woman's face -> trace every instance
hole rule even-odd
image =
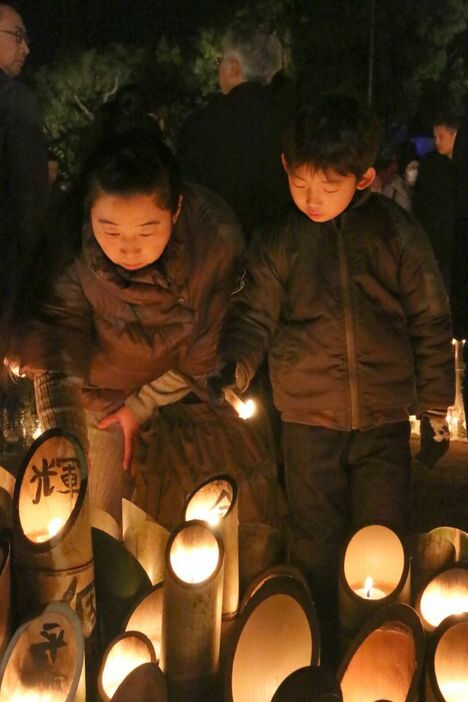
[[[154,194],[130,196],[114,195],[103,192],[95,200],[91,209],[91,223],[94,236],[105,254],[113,263],[129,270],[140,269],[158,260],[163,253],[170,239],[173,225],[177,220],[180,210],[180,203],[177,211],[174,215],[170,210],[159,207]]]

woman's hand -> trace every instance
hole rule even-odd
[[[123,433],[124,441],[124,449],[123,466],[125,470],[131,472],[131,465],[133,454],[133,450],[134,440],[140,431],[140,423],[134,413],[124,404],[119,409],[100,420],[96,426],[100,429],[105,429],[113,424],[120,424]]]

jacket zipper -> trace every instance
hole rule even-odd
[[[340,275],[342,286],[345,334],[349,381],[350,415],[350,423],[353,430],[359,428],[360,422],[360,417],[358,387],[358,382],[355,339],[354,328],[354,319],[352,303],[350,280],[348,260],[344,239],[342,233],[338,231],[338,244]]]

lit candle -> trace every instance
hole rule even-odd
[[[356,594],[365,599],[376,600],[381,599],[387,596],[387,593],[378,587],[374,587],[374,583],[373,578],[369,576],[365,579],[363,588],[353,588]]]
[[[219,560],[219,550],[215,541],[213,544],[209,544],[187,548],[178,543],[175,544],[170,556],[171,565],[176,575],[185,582],[193,584],[202,582],[211,576],[218,564]]]
[[[49,540],[59,532],[62,527],[64,523],[62,517],[56,517],[49,522],[46,532],[38,532],[28,535],[29,539],[38,543],[43,543]]]
[[[251,399],[247,400],[246,402],[242,401],[239,397],[232,389],[226,389],[223,391],[226,402],[232,406],[238,414],[240,418],[245,420],[251,418],[255,414],[256,408],[255,402]]]

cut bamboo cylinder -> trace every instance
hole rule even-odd
[[[239,526],[239,570],[240,592],[242,596],[250,584],[258,575],[267,569],[280,563],[285,557],[285,543],[280,529],[269,524],[263,523],[241,522]]]
[[[255,577],[246,590],[240,604],[240,611],[242,611],[248,603],[253,595],[267,582],[272,579],[279,577],[290,577],[301,583],[306,591],[310,591],[307,580],[303,573],[297,568],[288,564],[279,564],[268,568]]]
[[[122,543],[101,530],[92,528],[92,539],[95,563],[96,599],[99,614],[98,623],[101,642],[105,644],[123,631],[125,621],[129,613],[141,598],[151,592],[151,583],[146,572],[140,564]]]
[[[306,666],[295,671],[288,676],[279,687],[270,702],[342,702],[343,699],[340,687],[334,675],[329,671],[320,667],[312,666]]]
[[[423,534],[413,534],[410,539],[410,547],[412,559],[411,564],[412,598],[412,602],[414,602],[422,586],[437,572],[454,564],[455,560],[455,547],[449,540],[433,533]]]
[[[159,661],[160,657],[162,624],[163,598],[163,583],[159,583],[152,588],[151,592],[143,597],[136,605],[130,614],[124,626],[126,631],[138,631],[146,635],[150,640],[155,651],[156,660]]]
[[[383,605],[397,602],[409,604],[411,599],[410,560],[406,548],[396,533],[384,525],[372,524],[357,530],[350,538],[344,551],[340,567],[339,586],[339,611],[342,648],[345,649],[350,640],[360,629],[367,618]]]
[[[239,542],[238,529],[239,525],[238,514],[237,486],[234,480],[228,475],[219,475],[209,479],[196,488],[187,499],[184,517],[186,521],[197,519],[205,521],[212,526],[216,527],[222,536],[224,547],[224,571],[223,604],[222,608],[223,618],[232,618],[237,614],[239,603]]]
[[[416,702],[424,658],[424,633],[418,616],[410,606],[402,604],[390,604],[382,607],[368,619],[349,647],[338,670],[337,677],[341,687],[343,698],[346,702],[374,702],[378,700],[391,700],[391,702]]]
[[[11,473],[2,466],[0,466],[0,532],[4,529],[11,529],[12,525],[12,510],[15,479]]]
[[[158,666],[153,663],[144,663],[133,670],[120,685],[112,698],[112,702],[168,702],[168,696],[167,687],[164,675]]]
[[[90,514],[90,519],[91,527],[99,529],[119,541],[121,540],[121,531],[119,526],[114,517],[104,510],[100,508],[92,507]]]
[[[54,603],[47,606],[39,616],[27,622],[18,629],[9,644],[0,667],[0,702],[86,702],[86,693],[84,659],[84,642],[80,622],[75,613],[65,603]]]
[[[53,601],[63,601],[70,605],[77,613],[81,621],[85,637],[89,637],[94,627],[96,618],[93,556],[87,494],[87,471],[83,451],[74,436],[53,428],[41,435],[32,445],[26,455],[16,481],[13,505],[13,536],[15,579],[15,590],[21,616],[33,615],[45,605]]]
[[[309,592],[302,583],[294,578],[279,575],[266,581],[251,598],[236,620],[227,657],[225,669],[225,702],[270,702],[278,687],[288,675],[299,668],[310,665],[318,665],[320,658],[320,639],[318,622],[314,605]]]
[[[440,526],[430,531],[429,534],[436,535],[449,540],[455,546],[455,559],[457,562],[462,561],[468,561],[468,533],[458,528],[450,526]]]
[[[427,646],[426,683],[425,702],[466,702],[468,698],[468,612],[448,617],[435,630]]]
[[[155,654],[151,643],[147,637],[140,632],[128,631],[117,636],[109,645],[104,653],[98,677],[98,689],[100,697],[103,702],[110,702],[120,685],[132,671],[145,663],[155,663]]]
[[[124,544],[145,569],[152,584],[155,585],[164,579],[165,550],[170,533],[136,505],[126,499],[122,499],[122,535]]]
[[[10,559],[10,545],[5,539],[0,542],[0,661],[10,637],[11,621],[11,592]]]
[[[213,688],[218,670],[219,660],[222,606],[223,568],[224,549],[221,537],[213,531],[201,520],[192,520],[182,524],[171,534],[166,550],[166,575],[164,586],[161,650],[161,667],[167,679],[171,702],[184,702],[188,699],[205,699]]]
[[[468,564],[458,563],[453,567],[442,570],[426,583],[417,596],[415,606],[416,610],[420,614],[424,629],[428,632],[434,631],[445,618],[454,614],[458,614],[468,611]]]

